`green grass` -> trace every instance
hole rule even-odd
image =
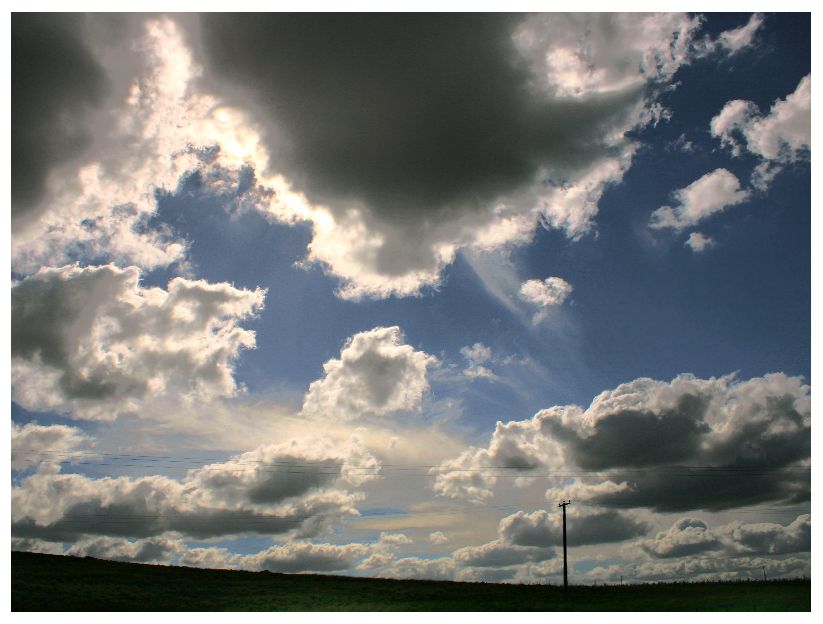
[[[112,562],[94,559],[12,552],[11,607],[15,611],[392,611],[811,611],[811,584],[809,580],[711,583],[678,583],[614,586],[572,586],[564,601],[562,588],[554,586],[428,581],[402,581],[319,575],[209,570]]]

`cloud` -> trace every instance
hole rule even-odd
[[[522,299],[539,308],[538,312],[533,316],[533,323],[538,323],[548,317],[550,308],[562,305],[573,290],[572,286],[562,278],[556,277],[549,277],[544,280],[530,279],[522,284],[519,293]]]
[[[11,551],[26,552],[60,555],[64,553],[63,545],[60,543],[35,539],[19,538],[11,538]]]
[[[301,541],[296,541],[285,544],[273,546],[260,552],[246,555],[237,555],[224,548],[207,547],[187,549],[180,557],[177,563],[184,566],[204,568],[222,568],[289,573],[314,572],[318,573],[339,572],[351,569],[357,561],[369,555],[374,549],[374,545],[355,543],[339,545],[324,543],[318,544]]]
[[[101,105],[108,90],[105,72],[84,43],[84,20],[82,16],[62,14],[58,20],[46,15],[15,13],[11,21],[11,91],[14,122],[11,127],[12,189],[12,219],[29,215],[44,196],[47,178],[52,170],[73,159],[91,142],[90,112]]]
[[[491,349],[482,343],[478,342],[471,346],[465,346],[460,349],[461,354],[467,362],[467,367],[463,370],[463,375],[469,378],[481,378],[492,379],[496,376],[485,364],[492,359],[492,354]]]
[[[526,476],[537,467],[558,478],[574,478],[546,492],[549,500],[570,497],[608,507],[647,507],[659,511],[699,509],[722,510],[763,502],[802,502],[810,496],[810,389],[798,378],[776,373],[737,382],[733,376],[702,379],[684,373],[669,383],[642,378],[601,393],[585,411],[579,406],[558,406],[539,411],[531,420],[499,422],[487,448],[471,447],[455,459],[443,462],[436,470],[434,489],[439,495],[482,501],[490,499],[502,467]]]
[[[755,557],[742,557],[694,556],[675,560],[654,560],[640,563],[632,562],[607,567],[597,566],[587,575],[593,580],[616,582],[623,576],[627,582],[657,582],[715,580],[742,580],[762,578],[763,566],[768,570],[770,578],[794,578],[811,575],[810,557],[789,557],[782,559]]]
[[[350,569],[358,559],[364,558],[374,547],[366,544],[352,543],[343,545],[321,544],[299,541],[273,546],[260,552],[244,555],[235,554],[225,548],[211,547],[199,547],[191,548],[179,539],[157,538],[131,540],[120,538],[96,537],[82,539],[64,549],[59,543],[36,540],[25,540],[13,539],[13,549],[31,552],[45,552],[70,556],[89,557],[110,560],[143,563],[161,563],[209,569],[239,569],[251,571],[265,571],[289,573],[308,572],[338,572]]]
[[[377,328],[356,334],[347,340],[341,351],[339,359],[332,359],[324,363],[324,376],[311,384],[305,396],[302,410],[304,414],[348,421],[359,419],[370,416],[385,416],[399,412],[411,412],[419,409],[424,395],[428,389],[427,368],[436,364],[436,358],[405,344],[399,326]]]
[[[379,570],[376,575],[385,578],[412,579],[441,580],[455,580],[458,573],[454,560],[450,557],[431,559],[416,557],[403,557],[388,561],[389,565]]]
[[[287,223],[310,222],[313,232],[305,263],[318,263],[340,281],[339,296],[352,299],[415,295],[440,283],[441,271],[461,249],[497,249],[530,241],[539,222],[577,239],[591,230],[605,188],[620,181],[638,147],[625,132],[653,120],[654,91],[690,59],[690,43],[700,21],[681,14],[660,15],[552,16],[457,15],[434,20],[427,16],[310,16],[288,15],[203,17],[203,37],[167,18],[146,20],[141,30],[130,26],[116,43],[94,36],[95,57],[113,77],[125,42],[139,51],[140,59],[126,97],[112,106],[113,129],[96,135],[94,156],[61,173],[48,190],[47,209],[36,222],[14,233],[13,270],[25,273],[74,261],[107,261],[151,269],[186,262],[187,244],[154,219],[158,194],[173,192],[186,177],[197,174],[207,192],[231,206],[261,211],[269,220]],[[204,76],[186,42],[186,35],[205,53],[208,67]],[[202,86],[212,87],[219,97],[197,91]],[[364,46],[361,32],[369,32],[370,46]]]
[[[693,153],[697,148],[694,142],[690,141],[686,136],[685,133],[682,133],[677,139],[666,144],[665,148],[667,151],[680,152],[686,154]]]
[[[767,555],[781,555],[802,552],[809,552],[811,548],[811,520],[809,514],[801,514],[793,521],[787,525],[763,522],[759,523],[749,523],[733,522],[717,529],[722,534],[732,542],[732,548],[741,553]]]
[[[474,546],[462,548],[455,551],[452,556],[457,565],[467,567],[495,568],[519,565],[524,563],[541,561],[555,557],[554,547],[521,546],[497,540],[479,546]]]
[[[740,204],[749,198],[749,192],[741,188],[738,178],[726,169],[720,168],[703,176],[686,187],[673,192],[673,197],[677,203],[673,206],[662,206],[652,213],[649,224],[652,229],[670,228],[678,231],[692,227],[730,206]]]
[[[738,28],[723,32],[719,35],[718,40],[719,45],[731,54],[733,54],[749,46],[753,43],[756,34],[763,24],[764,20],[763,15],[759,13],[753,13],[746,24]]]
[[[132,541],[120,538],[98,537],[89,539],[83,539],[71,545],[63,554],[70,556],[85,557],[91,557],[110,560],[141,563],[166,563],[172,555],[177,553],[182,547],[179,541],[163,538],[155,538]]]
[[[269,157],[259,144],[259,134],[241,111],[223,106],[214,97],[196,91],[195,80],[201,73],[178,25],[169,18],[146,19],[142,16],[91,16],[90,22],[103,21],[88,37],[98,63],[104,67],[109,81],[127,81],[113,95],[104,118],[95,129],[94,148],[53,174],[45,190],[42,213],[24,224],[16,222],[12,246],[12,269],[19,273],[33,273],[43,265],[58,266],[72,262],[93,263],[108,262],[154,269],[176,264],[178,268],[186,268],[187,242],[179,239],[166,225],[155,221],[158,197],[174,192],[182,181],[196,174],[205,192],[217,197],[229,208],[252,209],[263,201],[267,213],[278,213],[286,223],[305,218],[306,204],[278,177],[268,177],[265,185],[254,178],[254,165],[266,169]],[[42,16],[51,29],[64,18]],[[40,75],[34,77],[42,89],[48,85]]]
[[[724,556],[749,555],[784,555],[811,551],[811,523],[809,514],[801,514],[793,521],[787,525],[766,522],[754,523],[744,523],[736,521],[712,529],[702,520],[691,518],[683,518],[674,523],[669,529],[659,532],[654,538],[640,541],[639,544],[643,551],[655,558],[670,558],[687,557],[701,553],[712,551]]]
[[[670,80],[682,65],[689,62],[694,33],[699,26],[699,19],[676,13],[662,14],[573,14],[562,17],[545,14],[530,17],[520,24],[514,35],[518,48],[534,64],[537,76],[543,86],[555,89],[559,95],[580,98],[598,93],[610,93],[641,85],[646,81],[663,82]]]
[[[539,220],[577,239],[590,230],[600,196],[608,185],[620,181],[636,148],[624,132],[651,120],[648,86],[668,81],[682,64],[689,62],[689,44],[700,20],[683,15],[663,15],[535,16],[475,15],[438,16],[336,15],[204,16],[199,40],[207,59],[206,82],[226,99],[256,112],[273,166],[305,194],[311,207],[300,216],[312,220],[313,236],[306,261],[319,263],[342,282],[338,293],[345,298],[408,296],[439,284],[442,269],[462,247],[486,249],[529,241]],[[259,179],[265,178],[263,163],[255,163]]]
[[[509,579],[518,576],[531,579],[531,565],[544,564],[556,557],[555,548],[562,543],[562,536],[556,518],[550,518],[545,511],[537,511],[530,514],[521,511],[500,520],[496,539],[480,545],[458,548],[448,557],[427,560],[414,557],[399,558],[387,553],[373,555],[360,565],[359,569],[367,569],[381,576],[397,578],[436,578],[492,581]],[[620,541],[646,533],[648,527],[629,514],[609,511],[575,512],[574,531],[570,532],[570,545],[580,545]],[[448,541],[444,534],[438,531],[429,535],[429,541],[438,544]]]
[[[758,13],[753,13],[746,24],[738,28],[723,32],[719,35],[718,40],[719,45],[726,50],[731,55],[736,53],[751,45],[755,38],[756,33],[758,32],[764,21],[763,15]]]
[[[54,410],[82,419],[111,420],[123,412],[139,412],[142,400],[166,395],[191,400],[234,395],[238,389],[233,377],[233,364],[242,349],[255,347],[255,332],[240,328],[237,324],[262,308],[266,290],[239,290],[228,284],[173,278],[167,290],[140,287],[140,269],[107,266],[81,268],[77,266],[44,269],[13,286],[11,295],[12,341],[12,399],[28,410]]]
[[[538,468],[550,465],[559,453],[559,447],[548,437],[542,434],[539,420],[532,419],[525,421],[498,422],[487,449],[471,446],[457,457],[443,462],[431,471],[436,475],[433,489],[438,495],[453,498],[465,498],[481,504],[493,496],[493,489],[500,474],[510,475],[513,471],[525,475]]]
[[[21,471],[34,466],[46,465],[51,469],[63,462],[88,455],[88,451],[83,449],[92,441],[81,429],[64,425],[50,425],[44,426],[31,422],[21,426],[15,423],[11,423],[11,449],[12,453],[11,464],[11,469]]]
[[[652,539],[641,541],[640,545],[647,554],[657,558],[668,558],[689,556],[710,551],[722,549],[722,545],[720,540],[708,527],[704,521],[690,518],[685,518],[678,521],[667,530],[660,532]]]
[[[716,54],[724,54],[731,57],[751,46],[755,43],[756,36],[764,22],[764,16],[759,13],[753,13],[745,24],[737,28],[721,32],[716,39],[708,37],[695,42],[695,56],[704,57]]]
[[[232,553],[227,548],[207,547],[200,547],[198,548],[188,548],[181,554],[176,563],[178,565],[188,567],[211,569],[235,569],[239,567],[242,556]]]
[[[370,551],[366,545],[353,543],[343,545],[317,544],[302,542],[292,542],[282,546],[275,546],[255,555],[242,557],[239,565],[245,569],[260,570],[267,570],[273,572],[335,572],[349,569],[357,559],[364,557]]]
[[[222,463],[212,464],[191,470],[180,480],[162,476],[92,478],[77,474],[37,473],[23,479],[20,485],[12,489],[12,533],[15,537],[45,539],[51,541],[75,541],[83,537],[102,536],[125,538],[159,537],[172,531],[196,539],[245,534],[291,534],[297,537],[314,536],[340,517],[357,513],[354,506],[360,497],[342,488],[347,484],[359,485],[375,478],[379,466],[354,438],[346,446],[321,438],[306,438],[275,445],[266,445]]]
[[[690,234],[685,244],[687,246],[695,253],[700,253],[713,246],[717,243],[712,238],[704,235],[700,232],[695,231]]]
[[[811,142],[811,78],[809,74],[802,79],[793,93],[774,103],[768,114],[760,115],[756,105],[750,101],[737,100],[729,101],[711,122],[711,134],[721,140],[721,145],[730,149],[735,156],[739,156],[744,149],[759,158],[761,162],[753,173],[752,184],[761,191],[767,189],[773,178],[788,164],[808,159]]]
[[[628,513],[611,510],[580,510],[572,508],[568,513],[567,541],[570,547],[578,546],[619,542],[646,534],[649,529],[649,525]],[[543,509],[530,514],[520,511],[501,520],[499,526],[499,533],[506,542],[521,546],[532,546],[545,547],[562,545],[562,535],[561,516],[557,513],[551,514]]]
[[[409,537],[402,533],[391,533],[381,532],[379,539],[379,543],[382,545],[396,546],[403,545],[407,545],[414,542]]]

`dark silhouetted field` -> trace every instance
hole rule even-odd
[[[13,611],[339,611],[663,611],[809,611],[811,607],[811,584],[809,580],[718,583],[676,583],[644,585],[570,587],[568,599],[564,601],[562,588],[554,586],[383,580],[321,575],[298,575],[184,568],[112,562],[94,559],[12,552],[11,605]]]

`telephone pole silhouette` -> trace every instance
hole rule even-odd
[[[568,589],[567,557],[567,548],[566,525],[566,506],[570,504],[570,500],[559,503],[558,507],[562,508],[563,520],[563,554],[564,566],[563,570],[564,590],[564,597],[566,597]]]

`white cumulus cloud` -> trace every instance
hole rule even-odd
[[[239,390],[233,376],[233,365],[242,349],[255,347],[255,333],[238,325],[262,309],[266,290],[242,290],[225,283],[211,284],[201,280],[171,279],[167,290],[141,287],[139,268],[107,266],[81,268],[77,266],[44,269],[12,286],[12,397],[17,403],[29,410],[55,410],[81,419],[112,420],[122,413],[140,411],[142,401],[162,396],[194,400],[233,395]]]
[[[715,242],[712,238],[705,235],[700,232],[694,231],[696,232],[691,232],[685,243],[694,253],[700,253],[715,245]]]
[[[357,514],[355,505],[362,496],[344,489],[348,485],[355,486],[377,478],[379,464],[354,438],[347,445],[316,437],[296,439],[279,444],[265,445],[222,462],[191,469],[181,479],[159,476],[93,478],[85,475],[39,472],[25,478],[12,489],[12,535],[17,538],[75,542],[93,537],[134,538],[162,537],[173,532],[196,539],[247,534],[290,534],[298,538],[316,535],[344,516]]]
[[[551,308],[562,305],[574,289],[568,282],[559,277],[549,277],[544,280],[530,279],[522,284],[519,292],[520,298],[539,308],[532,321],[536,324],[548,317]]]
[[[686,187],[673,192],[673,196],[677,203],[673,206],[663,206],[655,210],[651,215],[649,226],[654,229],[670,228],[678,231],[692,227],[728,207],[740,204],[749,198],[749,192],[741,187],[738,178],[726,169],[720,168],[703,176]]]
[[[338,359],[332,359],[324,363],[324,376],[311,384],[305,396],[302,410],[304,414],[342,420],[354,420],[370,416],[386,416],[394,413],[419,410],[424,395],[428,389],[427,368],[436,364],[436,358],[405,344],[399,326],[377,328],[356,334],[347,340]]]
[[[722,145],[731,149],[734,155],[739,155],[744,148],[759,158],[761,162],[753,173],[752,182],[757,189],[765,190],[780,170],[787,164],[807,159],[811,144],[811,78],[808,74],[802,79],[793,93],[775,102],[768,114],[761,114],[754,103],[742,100],[732,100],[711,120],[711,133],[720,140]]]
[[[12,423],[11,428],[11,469],[16,470],[21,470],[42,464],[49,466],[89,455],[88,447],[92,441],[83,431],[78,428],[64,425],[40,425],[36,423],[27,423],[23,426]]]
[[[732,375],[719,378],[700,379],[685,373],[668,382],[642,378],[600,393],[586,410],[577,405],[557,406],[540,411],[531,419],[497,424],[487,448],[470,447],[454,459],[445,461],[432,471],[436,476],[434,489],[439,495],[482,502],[492,498],[498,475],[505,470],[526,477],[538,467],[566,482],[549,489],[546,496],[551,501],[569,497],[607,507],[645,507],[660,511],[680,511],[692,509],[727,509],[766,501],[805,502],[810,494],[810,388],[799,378],[776,373],[737,382]]]

